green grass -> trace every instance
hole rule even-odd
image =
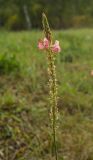
[[[42,52],[38,50],[37,45],[38,39],[42,38],[43,34],[38,31],[33,31],[29,32],[0,32],[0,159],[11,160],[54,160],[51,156],[51,131],[49,115],[48,98],[48,87],[47,83],[48,81],[46,55]],[[62,48],[62,51],[57,57],[56,63],[57,67],[57,73],[59,89],[59,97],[58,101],[59,115],[59,122],[57,142],[59,156],[59,160],[62,160],[62,154],[65,160],[93,160],[93,78],[90,73],[93,68],[93,29],[80,29],[78,30],[69,30],[57,31],[53,32],[54,34],[54,39],[59,40]]]

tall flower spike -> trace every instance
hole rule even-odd
[[[42,20],[44,32],[45,36],[49,42],[49,45],[47,50],[45,51],[47,51],[48,67],[49,83],[49,92],[50,106],[51,114],[52,130],[53,139],[52,142],[52,152],[53,150],[52,154],[54,158],[55,156],[55,160],[58,160],[57,150],[56,143],[56,132],[57,116],[57,83],[56,76],[55,61],[55,56],[54,52],[59,52],[60,50],[60,48],[57,40],[53,46],[52,43],[52,37],[51,32],[47,18],[45,14],[43,12],[42,16]]]

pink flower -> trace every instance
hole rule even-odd
[[[49,42],[47,38],[44,38],[43,42],[44,46],[44,48],[48,49],[49,47]]]
[[[45,49],[44,48],[44,45],[42,40],[39,40],[38,44],[38,48],[41,50]]]
[[[58,53],[62,50],[61,49],[59,45],[59,42],[60,41],[56,40],[54,46],[53,44],[51,48],[52,52]]]
[[[38,48],[41,50],[50,48],[49,47],[49,42],[47,38],[44,38],[43,42],[42,40],[39,40],[38,44]]]
[[[46,49],[44,50],[48,49],[50,44],[49,40],[45,37],[43,40],[39,40],[38,44],[38,48],[41,50],[43,50]],[[55,53],[59,53],[61,50],[61,49],[59,45],[59,41],[57,39],[54,44],[50,46],[51,47],[51,51]]]

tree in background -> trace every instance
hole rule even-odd
[[[50,25],[55,29],[65,28],[74,27],[88,27],[93,26],[93,1],[91,0],[56,0],[58,1],[50,0],[19,0],[7,0],[9,1],[0,0],[0,26],[12,30],[29,29],[34,28],[38,28],[41,26],[40,21],[41,13],[44,12],[47,14],[51,23]]]

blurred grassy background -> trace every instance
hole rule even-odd
[[[38,50],[37,45],[38,39],[44,35],[39,31],[35,30],[31,32],[10,32],[4,31],[0,32],[0,156],[1,160],[48,160],[46,159],[54,160],[51,156],[51,131],[49,115],[48,98],[48,88],[47,84],[48,80],[47,69],[46,54]],[[63,154],[64,160],[93,160],[93,75],[90,73],[93,69],[93,29],[82,29],[74,30],[70,30],[54,31],[54,39],[58,39],[62,48],[62,52],[57,55],[56,66],[57,64],[57,73],[59,89],[59,98],[58,102],[59,114],[59,122],[57,142],[59,156],[59,160],[61,160]]]

